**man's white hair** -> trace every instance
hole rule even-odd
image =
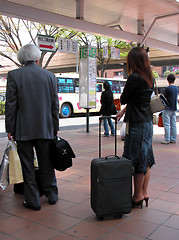
[[[28,45],[25,45],[18,51],[17,56],[18,61],[23,65],[26,65],[28,61],[29,62],[34,61],[34,62],[38,60],[40,58],[41,54],[40,50],[36,45],[30,44],[26,44]]]

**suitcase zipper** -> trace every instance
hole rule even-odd
[[[119,178],[105,179],[100,179],[98,178],[96,179],[97,183],[103,182],[106,181],[117,181],[126,179],[130,179],[130,177],[125,177],[123,178]]]

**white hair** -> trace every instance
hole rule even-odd
[[[28,63],[26,62],[32,61],[36,61],[40,58],[41,54],[40,50],[36,45],[30,44],[28,44],[24,46],[18,51],[17,56],[18,61],[22,64],[25,65]]]

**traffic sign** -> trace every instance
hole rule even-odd
[[[42,35],[38,35],[37,38],[38,45],[41,51],[55,52],[56,50],[55,42],[55,38],[51,36]]]

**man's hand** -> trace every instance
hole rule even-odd
[[[11,135],[11,133],[8,133],[8,140],[14,139],[14,136]]]
[[[58,136],[58,131],[55,131],[54,134],[55,137]]]

